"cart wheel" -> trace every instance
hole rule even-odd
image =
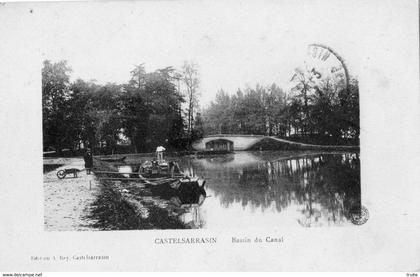
[[[64,170],[59,170],[56,175],[57,175],[58,178],[61,179],[65,178],[66,175]]]

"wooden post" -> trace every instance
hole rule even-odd
[[[91,180],[89,180],[89,190],[91,190]]]

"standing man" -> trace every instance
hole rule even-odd
[[[93,167],[93,157],[90,148],[87,148],[86,153],[85,152],[84,156],[85,167],[87,174],[91,174],[90,173]]]
[[[164,162],[163,161],[163,153],[166,149],[162,146],[158,146],[156,150],[158,163]]]

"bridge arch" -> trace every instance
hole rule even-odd
[[[215,150],[217,151],[222,150],[233,151],[234,149],[234,142],[230,140],[223,138],[215,138],[217,139],[213,139],[206,142],[205,145],[206,150]]]

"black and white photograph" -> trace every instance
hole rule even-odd
[[[5,179],[0,198],[3,210],[12,216],[0,241],[7,243],[6,233],[18,231],[13,236],[38,237],[40,241],[16,256],[27,255],[19,264],[28,269],[141,271],[145,270],[334,271],[415,271],[420,269],[418,199],[420,113],[418,63],[418,5],[409,1],[394,2],[286,1],[109,1],[0,3],[1,33],[5,39],[0,49],[4,65],[0,73],[9,84],[2,87],[5,138],[3,138]],[[151,251],[146,259],[134,264],[142,251]],[[404,246],[396,251],[398,241],[405,239]],[[269,259],[254,258],[257,252]],[[167,263],[174,252],[174,264]],[[186,261],[193,256],[194,265]]]
[[[234,22],[186,33],[189,21],[178,21],[180,25],[172,30],[151,27],[142,29],[146,19],[134,18],[126,28],[139,31],[125,44],[119,48],[114,47],[124,40],[124,36],[107,37],[107,42],[96,51],[111,61],[100,58],[86,61],[83,45],[72,48],[73,53],[49,56],[42,63],[42,88],[45,231],[83,230],[110,230],[251,227],[299,226],[306,227],[350,226],[361,223],[360,154],[359,140],[360,123],[358,75],[352,72],[351,58],[347,63],[345,50],[340,53],[333,46],[290,39],[280,43],[280,36],[257,32],[267,24],[263,22],[250,37],[240,37],[241,27]],[[124,61],[114,61],[119,52],[128,52]],[[173,37],[181,38],[176,45],[169,43]],[[246,44],[246,51],[241,53],[242,44]],[[147,39],[153,33],[158,39]],[[155,50],[148,56],[148,48]],[[230,36],[235,29],[239,34]]]

